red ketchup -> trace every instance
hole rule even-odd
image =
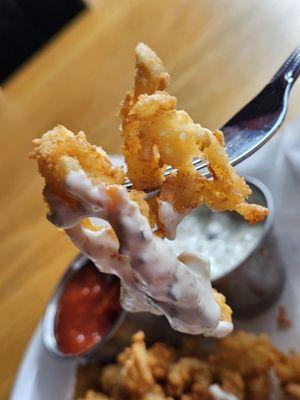
[[[120,315],[122,310],[119,300],[120,288],[119,279],[113,276],[101,273],[92,262],[88,262],[84,267],[77,271],[67,283],[58,303],[58,309],[55,322],[55,334],[59,349],[66,354],[78,354],[87,350],[100,341],[115,323]]]

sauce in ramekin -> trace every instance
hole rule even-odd
[[[210,260],[211,279],[217,279],[235,268],[245,257],[249,255],[260,241],[264,230],[264,223],[260,223],[256,225],[250,225],[237,214],[228,212],[214,213],[206,207],[202,206],[190,213],[180,224],[177,230],[176,240],[168,241],[177,254],[183,251],[194,251],[198,252],[204,257]]]
[[[114,325],[118,319],[122,310],[119,300],[120,288],[119,279],[114,276],[102,273],[96,268],[92,262],[90,262],[75,273],[67,283],[61,296],[58,302],[58,308],[55,321],[55,334],[58,346],[61,351],[66,354],[78,354],[87,350],[92,347],[103,338]]]

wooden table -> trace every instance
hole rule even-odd
[[[42,200],[41,192],[43,184],[36,171],[36,165],[26,158],[31,146],[31,140],[60,122],[75,131],[83,129],[91,141],[101,145],[109,152],[118,152],[120,143],[116,113],[121,99],[133,81],[133,47],[141,40],[152,46],[162,58],[172,76],[171,92],[179,98],[179,106],[186,109],[194,119],[211,128],[219,126],[258,92],[285,58],[300,41],[300,2],[296,0],[201,0],[190,1],[160,0],[154,1],[118,0],[103,0],[93,9],[83,13],[6,83],[0,96],[0,144],[1,226],[0,313],[0,354],[1,366],[0,399],[7,398],[18,366],[26,346],[42,314],[48,298],[64,269],[77,252],[64,235],[52,227],[45,219],[46,208]],[[297,114],[300,100],[299,86],[295,87],[291,101],[289,120]]]

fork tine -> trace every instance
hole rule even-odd
[[[289,80],[296,80],[300,72],[300,45],[296,47],[296,48],[290,55],[287,59],[275,74],[271,80],[270,83],[272,83],[276,80],[282,77],[284,77]]]
[[[298,45],[275,74],[274,75],[269,84],[273,83],[279,79],[284,79],[291,87],[298,77],[300,73],[300,45]],[[202,169],[207,166],[207,163],[199,159],[198,159],[193,162],[194,166],[198,171]],[[240,110],[238,113],[242,112]],[[226,126],[227,124],[223,125]]]

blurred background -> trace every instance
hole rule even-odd
[[[179,107],[186,109],[196,121],[211,128],[219,127],[249,100],[257,94],[288,55],[300,42],[300,1],[294,0],[92,0],[0,0],[0,174],[1,234],[0,251],[2,263],[0,270],[0,351],[1,369],[4,373],[0,382],[0,398],[7,398],[22,355],[52,291],[57,281],[76,251],[63,234],[50,226],[45,217],[46,208],[42,200],[42,180],[37,174],[35,164],[27,159],[32,139],[57,124],[62,124],[74,131],[85,130],[90,141],[102,146],[110,153],[118,153],[120,149],[117,112],[123,95],[132,85],[134,73],[134,47],[140,40],[149,44],[163,60],[172,78],[170,92],[178,97]],[[288,120],[295,118],[299,109],[300,93],[298,82],[293,90]]]

